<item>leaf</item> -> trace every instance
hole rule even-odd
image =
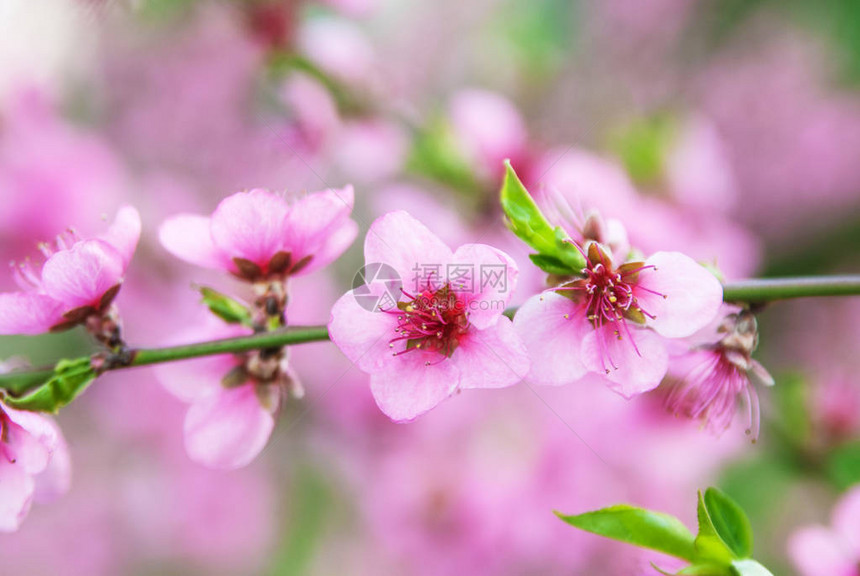
[[[754,560],[748,559],[738,560],[732,564],[732,576],[774,576],[769,570]]]
[[[530,260],[540,269],[549,274],[553,274],[563,276],[569,276],[571,273],[570,269],[561,261],[554,257],[541,254],[529,254]]]
[[[673,516],[627,505],[618,505],[578,515],[566,516],[556,513],[565,522],[580,529],[605,537],[662,552],[692,562],[695,557],[694,537],[685,525]]]
[[[206,287],[200,287],[199,290],[202,296],[202,301],[216,316],[229,323],[249,326],[253,323],[251,311],[243,304],[213,289]]]
[[[704,496],[700,494],[698,511],[700,527],[699,537],[696,538],[698,547],[700,539],[706,551],[718,554],[719,548],[713,539],[715,535],[725,546],[729,554],[735,558],[747,558],[751,556],[753,547],[752,531],[749,520],[738,504],[718,489],[711,487],[706,490]]]
[[[856,483],[860,482],[860,441],[856,441],[847,443],[831,451],[826,460],[825,469],[828,477],[839,489],[844,490]]]
[[[65,359],[58,362],[51,378],[33,392],[20,398],[8,397],[3,401],[11,407],[24,410],[55,413],[61,408],[71,402],[82,393],[97,376],[92,366],[90,357],[83,357],[70,360]]]
[[[708,512],[704,497],[700,490],[698,496],[697,516],[698,524],[698,533],[695,539],[695,546],[698,560],[715,561],[724,566],[728,565],[735,559],[735,555],[719,535]]]
[[[584,256],[573,245],[565,241],[567,234],[559,227],[552,227],[532,197],[519,179],[510,162],[505,160],[506,172],[500,195],[501,204],[507,218],[507,225],[515,235],[538,253],[539,260],[534,263],[552,263],[556,271],[550,273],[569,275],[578,275],[585,264]],[[560,263],[560,268],[555,265]]]

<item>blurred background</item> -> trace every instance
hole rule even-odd
[[[624,221],[633,244],[645,250],[676,249],[719,267],[727,278],[858,271],[860,216],[860,3],[849,0],[472,0],[234,0],[0,0],[0,260],[21,260],[68,226],[93,232],[124,202],[139,207],[145,224],[141,244],[119,299],[128,342],[136,346],[163,345],[201,316],[192,281],[242,293],[232,280],[176,262],[157,242],[157,227],[167,216],[183,211],[209,213],[223,197],[242,189],[264,187],[294,194],[353,183],[361,230],[386,210],[408,209],[452,246],[467,241],[493,244],[515,255],[522,269],[518,302],[541,288],[543,279],[503,223],[497,199],[504,158],[510,158],[530,190],[557,189]],[[717,484],[739,501],[753,518],[757,557],[776,574],[796,574],[786,542],[799,526],[827,522],[834,503],[860,476],[860,301],[846,299],[775,304],[762,313],[760,359],[776,377],[777,387],[761,392],[763,427],[758,444],[745,440],[742,421],[718,437],[665,413],[661,389],[627,402],[595,381],[561,389],[515,388],[464,392],[411,425],[393,425],[375,407],[365,377],[329,343],[296,346],[291,357],[308,395],[287,405],[271,443],[249,467],[226,474],[191,464],[181,446],[185,405],[167,393],[149,368],[111,374],[58,416],[74,458],[73,489],[54,505],[35,506],[19,533],[0,536],[0,575],[491,575],[650,575],[652,555],[575,531],[552,516],[626,502],[674,513],[694,527],[696,489]],[[293,282],[289,318],[294,324],[322,324],[363,261],[360,240],[331,268]],[[0,358],[23,354],[37,365],[91,349],[83,331],[59,335],[0,339]],[[11,276],[2,275],[0,289],[12,289]]]

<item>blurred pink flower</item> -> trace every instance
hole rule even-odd
[[[174,255],[186,261],[203,267],[225,270],[240,278],[251,281],[309,273],[330,264],[353,242],[359,227],[350,217],[354,198],[352,186],[337,190],[332,189],[307,195],[291,204],[281,196],[263,189],[237,193],[223,200],[210,217],[182,214],[170,218],[162,224],[159,234],[162,245]]]
[[[587,244],[587,264],[583,272],[585,278],[573,281],[530,299],[517,312],[513,324],[526,345],[533,362],[530,378],[538,384],[561,385],[577,381],[588,372],[603,374],[611,388],[626,397],[651,390],[659,384],[668,369],[668,354],[662,337],[677,338],[689,336],[709,323],[716,314],[722,301],[722,288],[713,275],[687,256],[676,252],[658,252],[643,262],[629,262],[618,266],[597,242]]]
[[[502,315],[516,283],[517,270],[512,260],[502,252],[483,244],[466,244],[453,251],[423,225],[405,212],[391,212],[375,221],[365,239],[365,260],[367,265],[378,263],[392,267],[404,284],[412,278],[411,290],[400,288],[400,294],[387,294],[371,306],[363,306],[363,292],[353,290],[341,297],[333,308],[329,328],[332,339],[346,356],[371,377],[371,388],[375,399],[382,411],[395,421],[409,421],[428,411],[460,389],[504,387],[517,383],[528,370],[528,358],[508,319]],[[501,284],[491,285],[482,278],[485,270],[496,270]],[[381,284],[361,288],[380,291]],[[465,270],[471,277],[457,275]]]
[[[514,104],[501,95],[488,91],[473,89],[467,89],[456,93],[449,106],[449,113],[455,136],[467,160],[479,174],[493,181],[500,181],[504,172],[503,161],[508,158],[517,166],[525,159],[528,135],[524,121]]]
[[[50,500],[68,490],[71,470],[67,446],[59,429],[53,421],[40,414],[12,409],[0,403],[0,501],[0,532],[11,532],[17,530],[29,511],[33,499]]]
[[[57,237],[55,245],[41,244],[40,248],[46,260],[40,267],[28,261],[13,266],[13,275],[22,291],[0,294],[0,334],[33,334],[68,329],[84,322],[91,316],[105,314],[118,292],[139,239],[141,226],[139,214],[133,207],[122,207],[107,232],[94,239],[82,239],[72,230]]]
[[[818,525],[805,527],[795,532],[789,540],[788,549],[789,555],[802,576],[860,576],[860,486],[856,486],[844,495],[833,511],[831,528]]]
[[[669,391],[666,402],[669,411],[676,415],[694,419],[701,419],[712,432],[718,434],[728,428],[734,417],[739,399],[743,399],[747,409],[747,432],[754,441],[758,438],[760,415],[756,386],[773,386],[774,379],[761,364],[751,357],[758,344],[757,322],[752,314],[733,307],[723,306],[734,311],[722,317],[717,325],[706,327],[690,340],[706,339],[706,343],[700,344],[672,360],[671,370],[676,379]]]
[[[264,448],[274,427],[276,415],[280,409],[282,391],[276,382],[257,382],[245,371],[245,359],[231,355],[222,355],[209,358],[161,366],[156,369],[156,374],[167,390],[183,401],[190,403],[184,422],[185,449],[191,459],[212,469],[233,469],[243,467],[252,461]],[[207,317],[207,324],[190,328],[176,339],[184,342],[221,337],[222,338],[246,335],[250,332],[245,327],[220,324],[216,319]]]

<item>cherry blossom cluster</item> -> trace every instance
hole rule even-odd
[[[721,284],[711,271],[680,252],[658,252],[646,256],[629,246],[623,224],[592,211],[580,219],[564,217],[544,206],[557,222],[551,238],[528,235],[528,244],[562,252],[534,255],[533,261],[548,273],[546,290],[530,296],[518,310],[508,308],[517,286],[519,268],[511,256],[491,245],[475,243],[452,248],[406,211],[389,212],[372,223],[364,239],[365,270],[387,271],[382,282],[366,276],[334,304],[328,324],[329,337],[353,364],[369,375],[370,389],[379,409],[395,422],[411,421],[463,390],[508,387],[525,380],[533,385],[575,385],[587,376],[601,378],[609,388],[627,398],[653,390],[669,380],[666,402],[673,413],[703,420],[717,433],[730,425],[739,396],[748,404],[752,432],[757,435],[757,399],[750,381],[773,383],[765,371],[751,356],[757,344],[756,320],[748,310],[724,308]],[[225,197],[210,216],[179,213],[161,224],[158,235],[163,248],[184,262],[225,273],[239,283],[236,298],[199,286],[205,307],[214,313],[172,337],[182,343],[273,332],[289,326],[290,279],[321,269],[336,260],[355,240],[359,225],[351,216],[355,195],[351,186],[291,197],[259,188]],[[124,342],[116,299],[140,236],[141,221],[135,208],[122,207],[106,233],[85,239],[71,229],[39,248],[44,260],[12,265],[21,292],[0,294],[0,334],[31,334],[61,331],[82,325],[105,350],[91,361],[94,378],[111,362],[127,362],[134,352]],[[156,374],[169,391],[189,405],[184,424],[185,450],[193,460],[210,468],[231,469],[248,465],[266,445],[285,402],[304,393],[285,346],[281,346],[158,366]],[[15,398],[5,398],[0,405],[0,483],[6,484],[0,509],[0,529],[14,530],[27,510],[38,483],[61,488],[68,484],[68,457],[60,431],[47,416],[14,408]],[[526,194],[523,200],[541,222],[544,214]],[[522,226],[511,220],[510,226],[521,238]]]

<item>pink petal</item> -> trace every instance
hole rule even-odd
[[[186,402],[192,402],[196,399],[216,391],[221,385],[221,379],[237,365],[235,357],[231,355],[219,355],[211,357],[159,365],[154,368],[154,373],[165,389],[176,397]]]
[[[59,443],[59,437],[58,430],[49,419],[35,412],[19,411],[6,407],[2,407],[13,424],[9,427],[6,445],[7,453],[29,474],[33,475],[42,472],[48,465],[52,455]]]
[[[400,276],[405,290],[410,291],[423,288],[425,279],[422,268],[438,266],[443,274],[453,255],[450,249],[421,223],[404,211],[388,212],[373,222],[366,236],[364,250],[366,263],[384,263],[394,268]]]
[[[122,258],[125,266],[127,267],[133,256],[140,238],[141,228],[141,221],[139,213],[134,207],[128,206],[123,206],[118,212],[113,223],[107,232],[98,238],[113,246],[118,251]]]
[[[464,298],[467,309],[467,314],[472,325],[482,330],[496,322],[509,302],[515,288],[518,274],[517,266],[510,256],[500,250],[484,244],[466,244],[455,250],[450,264],[445,270],[452,288]],[[459,276],[458,273],[465,272],[466,276]]]
[[[291,206],[286,218],[287,224],[284,250],[292,253],[294,262],[311,255],[316,259],[318,253],[328,241],[331,236],[348,220],[354,204],[354,192],[351,185],[341,189],[331,189],[306,195]]]
[[[33,293],[20,292],[0,294],[0,334],[8,335],[17,334],[35,335],[47,332],[55,325],[61,323],[64,310],[63,304],[47,296]]]
[[[184,428],[186,449],[192,460],[213,469],[234,469],[247,465],[259,454],[266,444],[274,426],[273,413],[278,406],[264,407],[257,394],[256,385],[249,384],[233,388],[222,388],[192,404],[186,416]]]
[[[76,243],[70,250],[59,251],[49,258],[43,267],[42,276],[43,287],[48,296],[63,303],[69,309],[87,306],[97,307],[100,303],[102,296],[111,288],[121,283],[125,269],[122,257],[112,246],[100,240],[88,240]]]
[[[821,526],[811,526],[797,531],[789,538],[788,549],[789,554],[802,576],[855,576],[856,558],[852,558],[845,546],[831,530]]]
[[[599,329],[590,331],[582,341],[582,361],[588,369],[605,377],[609,382],[611,388],[626,398],[648,391],[658,386],[668,370],[668,355],[665,345],[660,337],[649,330],[631,327],[629,333],[623,331],[620,340],[616,335],[614,325],[606,325]]]
[[[29,511],[32,502],[34,487],[34,482],[31,476],[24,471],[23,467],[9,462],[0,452],[0,532],[13,532],[17,530]]]
[[[527,349],[531,364],[528,380],[536,384],[556,386],[568,384],[578,381],[585,375],[586,369],[581,359],[580,349],[583,338],[591,331],[591,327],[582,314],[576,312],[576,305],[569,299],[556,293],[548,292],[528,299],[518,310],[514,318],[513,326]]]
[[[396,358],[389,369],[372,374],[370,379],[371,391],[378,406],[388,417],[397,422],[410,421],[432,409],[456,391],[459,373],[453,363],[447,360],[435,364],[425,365],[431,356],[438,356],[431,353],[411,352]]]
[[[170,218],[163,223],[159,230],[159,238],[163,247],[175,256],[187,262],[206,268],[232,271],[233,263],[219,251],[213,243],[210,231],[210,218],[202,216],[186,214],[180,214]]]
[[[633,291],[644,311],[657,317],[647,323],[664,337],[674,338],[688,337],[708,324],[717,313],[722,302],[722,287],[719,281],[703,267],[686,255],[676,252],[657,252],[646,261],[646,265],[654,265],[656,269],[642,270]]]
[[[846,493],[842,498],[834,510],[833,515],[833,525],[835,530],[841,535],[843,540],[849,545],[855,558],[860,562],[860,485]]]
[[[519,382],[528,374],[530,365],[529,358],[525,347],[517,335],[510,320],[502,316],[495,325],[483,330],[470,330],[468,336],[461,341],[451,358],[460,372],[459,387],[464,389],[473,388],[500,388],[510,386]]]
[[[366,372],[377,372],[393,361],[392,352],[388,342],[397,335],[395,330],[397,325],[396,315],[390,314],[383,311],[369,311],[360,304],[355,291],[350,291],[340,298],[333,307],[328,327],[331,339],[346,356],[362,370]]]
[[[323,245],[314,253],[312,258],[308,265],[297,272],[297,275],[310,273],[326,266],[342,255],[353,243],[358,233],[359,229],[358,224],[352,220],[347,220],[331,233]]]
[[[39,502],[50,502],[67,493],[71,483],[71,459],[67,443],[55,423],[51,422],[56,430],[58,441],[47,468],[35,477],[35,499]]]
[[[231,258],[241,258],[252,262],[262,267],[266,266],[274,255],[285,248],[285,242],[288,235],[288,205],[285,199],[271,192],[261,189],[255,189],[248,192],[240,192],[227,197],[218,206],[211,217],[211,236],[216,247]]]

